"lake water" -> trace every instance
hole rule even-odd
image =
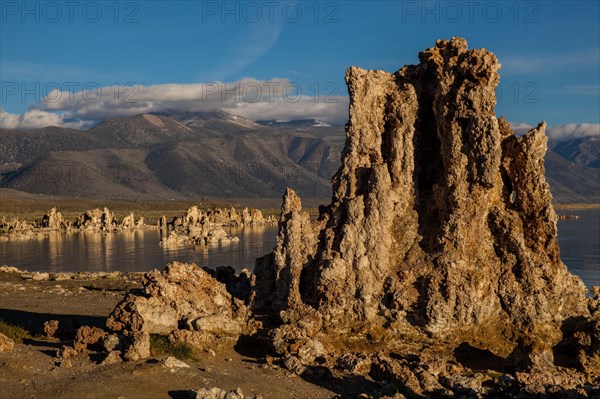
[[[570,219],[558,221],[559,240],[561,251],[561,257],[563,261],[568,267],[571,272],[581,277],[584,282],[588,287],[600,285],[600,209],[589,209],[585,210],[561,210],[559,213],[579,216],[579,219]]]
[[[162,269],[170,261],[194,262],[199,265],[213,268],[224,265],[229,265],[239,270],[244,268],[253,269],[255,259],[272,251],[275,245],[277,230],[276,226],[247,228],[225,228],[229,234],[239,238],[239,242],[218,246],[186,246],[173,249],[160,246],[160,230],[149,230],[127,231],[108,234],[88,232],[66,233],[54,232],[42,239],[14,240],[0,243],[0,264],[9,265],[32,271],[60,272],[65,271],[146,271],[154,269]]]
[[[275,245],[277,227],[270,226],[259,228],[228,228],[229,234],[240,238],[239,242],[224,246],[194,247],[182,247],[178,249],[165,249],[159,245],[160,235],[159,230],[131,231],[103,235],[98,233],[53,233],[48,237],[41,239],[0,242],[0,265],[9,265],[32,271],[148,271],[154,269],[161,269],[171,261],[195,262],[199,265],[214,268],[223,265],[229,265],[238,270],[245,268],[252,270],[254,266],[254,259],[271,251]],[[600,209],[590,210],[563,210],[559,213],[577,215],[581,218],[559,221],[558,225],[562,259],[572,272],[581,277],[588,287],[600,284]]]

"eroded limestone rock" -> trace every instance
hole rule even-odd
[[[117,226],[114,215],[106,206],[103,210],[98,208],[87,211],[83,214],[75,221],[74,226],[76,228],[84,230],[92,230],[110,232],[116,230]]]
[[[261,396],[257,395],[249,396],[244,396],[243,391],[239,388],[232,390],[228,391],[221,389],[217,387],[211,388],[203,388],[195,392],[195,398],[198,399],[261,399]]]
[[[50,320],[45,322],[44,321],[43,328],[44,332],[47,338],[55,338],[59,330],[59,321],[57,320]]]
[[[66,229],[67,225],[61,213],[57,211],[56,207],[52,207],[48,213],[43,216],[42,220],[41,227],[56,230]]]
[[[126,342],[125,347],[123,353],[123,359],[130,361],[135,361],[142,360],[147,358],[151,356],[150,347],[150,335],[144,332],[134,331],[129,333],[126,337]]]
[[[15,342],[4,334],[0,333],[0,352],[3,352],[11,350],[14,348]]]
[[[82,326],[77,330],[76,335],[74,342],[74,348],[79,352],[85,351],[88,347],[88,345],[95,345],[101,343],[106,335],[105,331],[99,328],[90,326]]]
[[[181,328],[199,333],[208,337],[217,336],[235,336],[247,331],[249,312],[244,303],[227,292],[225,285],[216,280],[195,264],[173,262],[160,272],[147,273],[142,294],[128,293],[111,314],[107,321],[107,327],[114,332],[128,331],[167,335]]]
[[[341,167],[333,178],[333,202],[321,212],[320,222],[313,227],[302,214],[299,199],[289,190],[284,197],[278,243],[270,264],[257,268],[255,300],[267,301],[280,314],[283,325],[272,335],[275,340],[291,342],[318,334],[330,337],[365,336],[367,341],[392,342],[408,337],[452,348],[463,342],[509,360],[518,368],[545,367],[553,363],[552,349],[562,338],[561,325],[570,318],[588,316],[583,281],[569,273],[560,259],[555,215],[544,173],[544,157],[547,147],[544,122],[520,138],[514,135],[508,124],[494,113],[500,64],[494,55],[485,49],[469,50],[464,39],[438,41],[434,47],[419,53],[420,65],[406,66],[393,74],[350,67],[346,76],[350,97],[350,116]],[[269,298],[259,287],[274,287],[274,295]],[[314,323],[307,323],[307,315],[315,311]]]

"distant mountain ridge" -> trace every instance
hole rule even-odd
[[[594,168],[600,168],[600,137],[596,136],[584,137],[550,143],[550,148],[557,153],[566,159],[580,166],[584,166]]]
[[[256,123],[264,126],[279,127],[299,128],[322,127],[331,127],[334,125],[315,119],[302,119],[298,120],[285,121],[275,120],[257,120]]]
[[[291,187],[305,197],[329,197],[331,193],[331,178],[339,167],[345,139],[344,127],[331,126],[312,119],[293,121],[253,121],[221,111],[189,112],[167,110],[160,112],[108,119],[89,129],[81,131],[66,128],[50,127],[28,131],[0,129],[0,164],[2,168],[0,186],[33,193],[99,198],[150,199],[203,197],[236,198],[279,198],[287,186]],[[570,143],[554,143],[546,158],[546,174],[557,203],[600,203],[600,171],[597,167],[598,155],[593,149],[593,139]]]

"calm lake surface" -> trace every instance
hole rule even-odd
[[[239,237],[239,242],[221,246],[188,246],[167,249],[159,245],[161,235],[159,230],[150,230],[128,231],[106,234],[88,232],[66,233],[55,232],[42,239],[17,240],[0,243],[0,264],[15,266],[22,269],[53,272],[66,271],[145,271],[164,268],[166,264],[172,261],[194,262],[200,266],[208,266],[213,268],[227,264],[239,270],[245,268],[254,269],[254,259],[272,251],[275,245],[277,233],[277,226],[246,228],[224,228],[230,235]]]
[[[160,232],[156,230],[122,232],[103,235],[98,233],[53,233],[48,237],[41,239],[0,242],[0,264],[14,266],[31,271],[148,271],[154,269],[162,269],[168,262],[175,261],[194,262],[201,266],[208,266],[212,268],[223,265],[229,265],[238,270],[245,268],[252,270],[254,266],[254,259],[271,251],[275,245],[277,227],[270,226],[259,228],[228,228],[229,235],[240,237],[240,242],[224,246],[194,247],[183,247],[176,249],[166,249],[159,246]],[[600,285],[600,209],[589,210],[560,210],[561,214],[577,215],[581,218],[559,221],[558,225],[562,259],[572,272],[581,277],[587,286]]]
[[[587,287],[596,286],[600,285],[600,209],[589,209],[585,210],[562,210],[557,213],[561,214],[576,215],[580,217],[579,219],[571,219],[563,220],[558,222],[559,239],[562,260],[568,267],[571,272],[579,276],[583,280]]]

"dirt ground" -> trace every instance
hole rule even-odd
[[[246,207],[260,209],[265,216],[273,215],[278,217],[281,205],[281,198],[204,198],[165,200],[149,200],[139,201],[129,200],[59,197],[33,194],[6,188],[0,188],[0,217],[24,219],[30,222],[41,219],[53,206],[68,220],[73,220],[88,209],[108,207],[119,220],[133,211],[136,217],[143,216],[146,220],[153,223],[163,215],[169,218],[183,214],[191,206],[198,206],[202,209],[209,209],[217,207],[224,208],[231,207],[242,208]],[[303,198],[304,208],[315,218],[318,214],[318,206],[331,202],[329,198],[310,198]]]
[[[44,338],[43,322],[54,319],[65,325],[90,325],[103,326],[107,317],[126,290],[141,286],[141,276],[132,274],[119,278],[110,277],[86,279],[80,276],[77,280],[57,281],[35,281],[18,274],[0,272],[0,319],[7,323],[25,328],[32,335],[12,350],[0,353],[0,399],[38,398],[42,399],[61,398],[67,399],[102,398],[190,398],[190,390],[217,387],[228,390],[240,387],[246,396],[257,394],[266,399],[289,398],[356,398],[360,393],[377,391],[379,385],[367,380],[337,379],[331,376],[304,375],[300,377],[276,366],[268,366],[260,356],[261,350],[239,344],[233,347],[215,348],[215,356],[207,352],[196,353],[195,360],[184,360],[191,368],[167,368],[162,364],[165,356],[101,367],[99,357],[92,353],[81,354],[72,360],[71,367],[65,367],[56,356],[57,349],[72,342]]]

